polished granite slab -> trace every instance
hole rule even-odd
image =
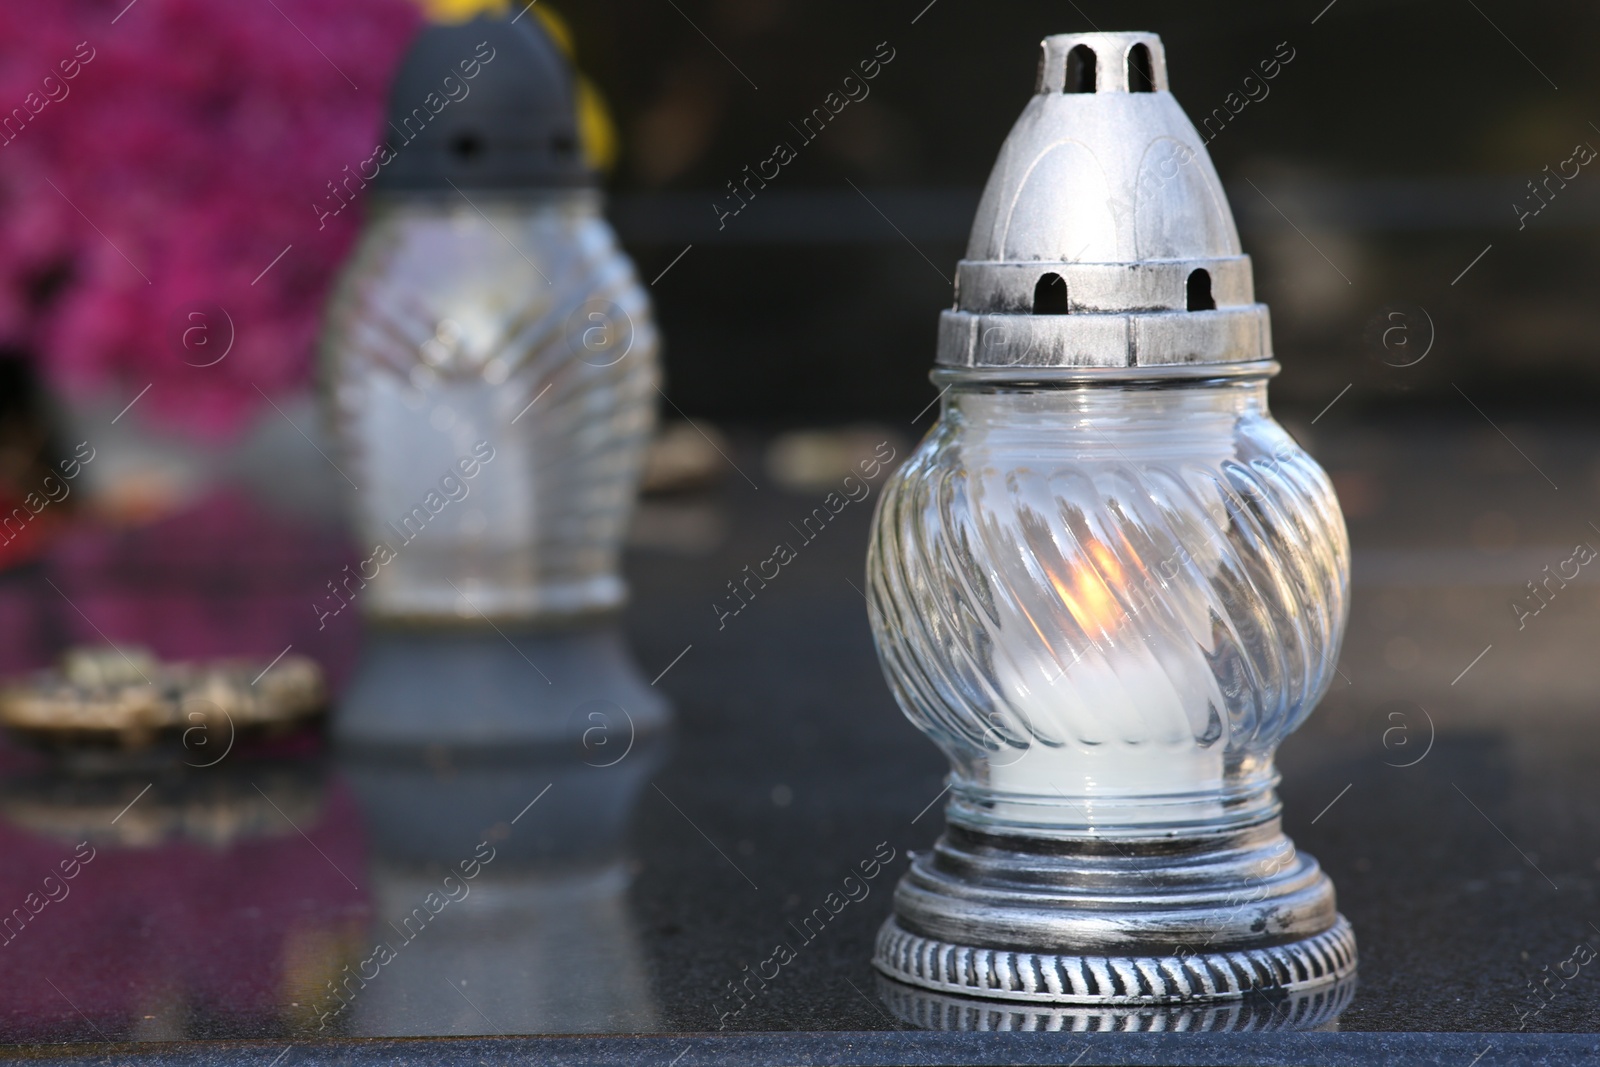
[[[859,587],[870,502],[845,508],[734,615],[726,587],[783,541],[826,492],[784,492],[764,477],[755,441],[733,455],[760,488],[732,476],[717,494],[648,501],[628,570],[635,596],[622,633],[638,681],[672,702],[671,730],[642,729],[620,704],[586,696],[584,678],[549,681],[567,637],[513,631],[494,639],[527,687],[505,695],[563,723],[553,740],[470,750],[457,745],[339,751],[311,737],[242,742],[222,759],[194,745],[139,759],[54,760],[10,747],[0,763],[0,907],[35,909],[0,943],[0,1038],[14,1055],[100,1062],[277,1062],[984,1063],[1594,1062],[1600,1050],[1600,972],[1578,947],[1600,944],[1600,740],[1593,713],[1600,675],[1600,584],[1585,570],[1532,618],[1511,607],[1520,590],[1596,532],[1599,432],[1580,426],[1511,427],[1528,465],[1482,425],[1322,423],[1311,447],[1341,484],[1356,550],[1354,612],[1335,690],[1281,753],[1286,830],[1331,873],[1362,950],[1357,980],[1312,1002],[1262,1001],[1204,1010],[1035,1012],[928,997],[879,979],[868,959],[907,856],[940,833],[944,761],[895,709],[875,661]],[[7,576],[0,615],[50,591],[32,574]],[[212,582],[195,597],[234,605],[244,593]],[[336,678],[349,674],[352,641],[326,653]],[[103,583],[141,584],[107,563]],[[338,553],[308,534],[305,553]],[[73,878],[44,880],[77,857]]]

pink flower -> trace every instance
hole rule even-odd
[[[238,428],[267,395],[301,387],[308,381],[323,298],[360,222],[353,210],[328,219],[321,229],[315,207],[331,182],[369,155],[380,137],[389,81],[420,20],[411,0],[275,0],[271,3],[219,5],[206,0],[80,0],[0,5],[0,212],[0,343],[33,352],[56,388],[83,395],[110,389],[129,396],[151,383],[140,413],[215,438]],[[229,329],[234,342],[225,360],[202,367],[224,349]]]

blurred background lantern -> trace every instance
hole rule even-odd
[[[595,172],[581,147],[579,93],[571,66],[539,19],[484,16],[427,29],[412,43],[391,89],[389,117],[348,192],[373,187],[363,234],[332,296],[322,345],[339,434],[337,471],[348,483],[363,561],[335,580],[319,617],[336,616],[352,605],[381,627],[337,721],[346,739],[504,743],[546,738],[570,727],[567,678],[623,677],[621,689],[582,693],[620,701],[643,726],[664,716],[664,703],[620,667],[627,659],[608,623],[626,599],[619,562],[653,429],[659,394],[658,341],[647,297],[603,216]],[[344,210],[337,188],[323,209]]]

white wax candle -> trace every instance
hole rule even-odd
[[[1121,609],[1116,591],[1105,584],[1105,576],[1120,580],[1121,572],[1102,561],[1098,567],[1053,582],[1056,593],[1092,644],[1075,656],[1065,650],[1070,634],[1040,625],[1050,614],[1017,608],[1015,620],[1004,619],[995,656],[995,679],[1013,731],[1028,739],[1028,749],[1002,748],[990,761],[986,783],[991,790],[1059,801],[1056,817],[1028,805],[1031,818],[1074,824],[1090,821],[1098,798],[1146,798],[1214,792],[1221,788],[1227,734],[1222,693],[1199,645],[1185,632],[1174,633],[1151,618],[1137,622]],[[1151,823],[1172,819],[1171,808],[1155,803],[1122,808],[1103,816],[1118,823]],[[1212,720],[1215,707],[1221,733],[1207,744],[1200,742]],[[1218,805],[1214,800],[1203,805],[1213,814]],[[1202,815],[1197,807],[1184,816]]]

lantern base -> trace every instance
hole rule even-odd
[[[1054,839],[1003,837],[952,825],[930,853],[917,855],[895,893],[895,915],[879,930],[874,965],[891,979],[939,992],[1015,1001],[1072,1004],[1151,1004],[1234,998],[1261,991],[1298,992],[1353,975],[1357,956],[1353,928],[1335,909],[1333,885],[1312,858],[1296,852],[1273,814],[1252,826],[1203,836]]]
[[[557,629],[530,625],[379,625],[370,626],[355,674],[333,714],[332,734],[342,747],[372,753],[383,748],[407,755],[417,750],[531,755],[582,747],[578,758],[600,768],[622,758],[634,743],[663,732],[672,717],[667,701],[645,683],[620,630],[611,622]]]
[[[1217,999],[1161,1004],[1075,1004],[1005,1001],[969,995],[956,995],[921,989],[879,976],[877,993],[895,1017],[919,1029],[953,1031],[1154,1032],[1216,1032],[1337,1030],[1339,1016],[1352,1001],[1358,984],[1355,976],[1302,991],[1268,990],[1231,999]]]
[[[909,934],[891,917],[879,931],[874,965],[897,981],[940,992],[1012,1001],[1091,1005],[1131,1005],[1233,999],[1268,990],[1294,994],[1337,981],[1355,971],[1356,951],[1353,929],[1341,915],[1332,928],[1317,937],[1261,949],[1159,956],[1102,956],[1043,954],[954,944]]]

